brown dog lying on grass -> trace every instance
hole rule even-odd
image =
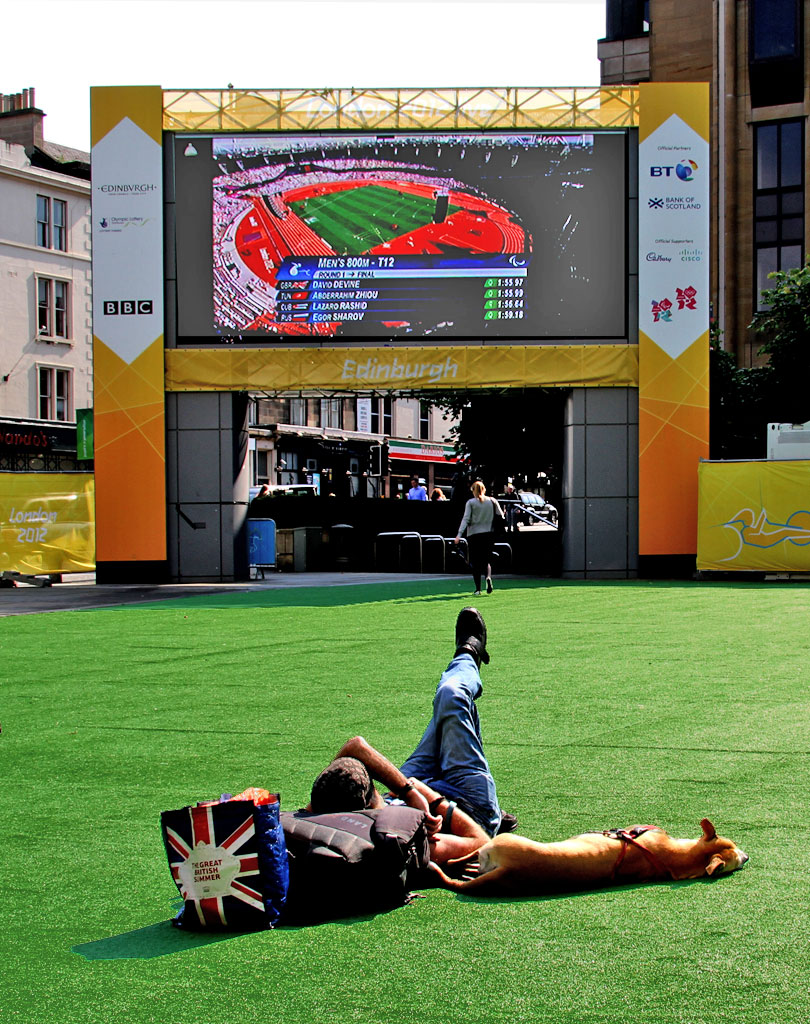
[[[730,873],[742,867],[750,858],[731,841],[718,836],[711,822],[705,818],[700,821],[703,832],[698,840],[673,838],[657,826],[641,826],[582,834],[560,842],[540,843],[512,834],[500,834],[473,854],[448,863],[449,869],[466,863],[470,872],[477,857],[478,867],[474,877],[458,879],[449,877],[442,869],[433,865],[444,887],[459,892],[485,896],[520,896],[595,888],[609,885],[652,881],[693,879]]]

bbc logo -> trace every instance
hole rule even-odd
[[[151,315],[153,312],[153,300],[105,300],[103,303],[103,315],[107,316],[128,315]]]

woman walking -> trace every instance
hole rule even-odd
[[[480,481],[475,481],[472,486],[473,497],[467,501],[463,517],[455,541],[458,545],[462,534],[466,532],[469,546],[469,561],[471,566],[476,596],[481,594],[481,579],[485,574],[487,595],[492,593],[491,565],[494,536],[494,518],[503,516],[500,506],[494,498],[487,497],[485,485]]]

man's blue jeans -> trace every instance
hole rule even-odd
[[[472,655],[463,653],[454,657],[439,682],[433,703],[433,715],[416,749],[402,766],[403,774],[419,779],[459,805],[491,835],[496,834],[501,818],[494,781],[484,754],[478,713],[474,701],[482,691],[480,676]]]

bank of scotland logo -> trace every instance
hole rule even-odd
[[[696,162],[690,159],[685,159],[676,165],[675,171],[679,179],[685,182],[693,181],[693,173],[698,170],[698,166]]]
[[[663,209],[664,202],[664,198],[648,198],[648,208],[653,209]]]

